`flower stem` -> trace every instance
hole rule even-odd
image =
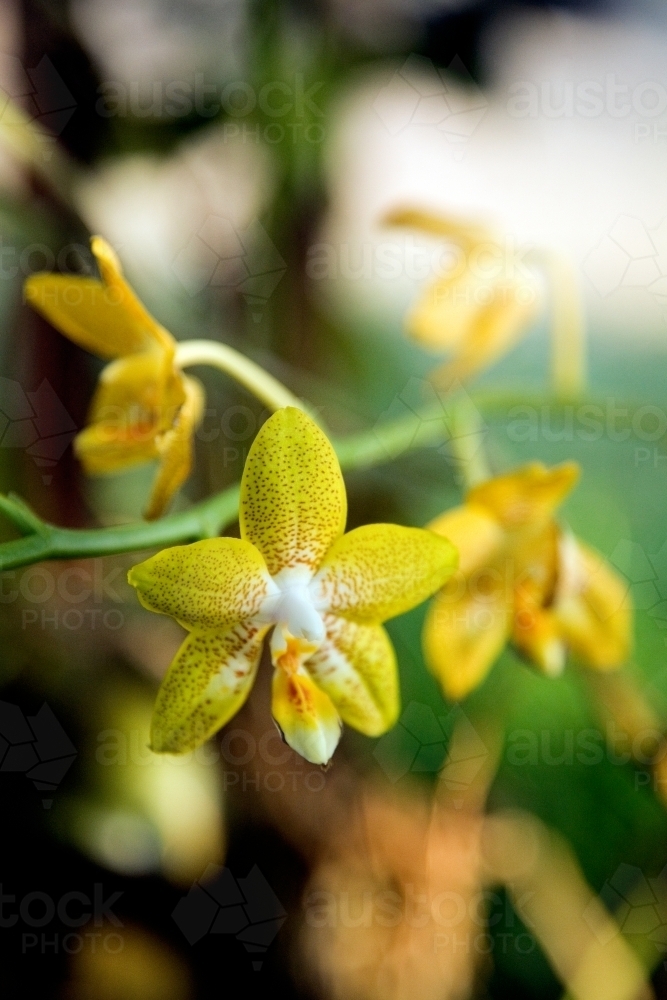
[[[306,411],[307,407],[275,378],[258,365],[239,352],[228,346],[217,342],[205,340],[189,340],[180,343],[177,348],[175,362],[179,369],[196,365],[207,365],[215,367],[229,375],[246,388],[272,411],[288,406],[293,406]]]
[[[64,529],[43,521],[17,497],[0,495],[0,512],[13,524],[23,537],[0,544],[0,572],[49,559],[86,558],[168,546],[216,536],[236,520],[238,513],[239,485],[236,484],[183,512],[173,514],[156,521],[94,529]],[[411,410],[407,417],[381,423],[370,429],[332,441],[343,469],[365,468],[384,463],[411,449],[448,439],[450,433],[441,408],[428,407],[421,414],[420,428],[415,432],[415,413]],[[302,405],[297,400],[290,405]]]
[[[544,260],[551,291],[552,345],[551,363],[553,388],[559,398],[570,399],[580,397],[586,386],[586,329],[582,298],[574,269],[568,260],[556,254],[548,254]]]

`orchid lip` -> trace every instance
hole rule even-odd
[[[268,596],[264,600],[255,620],[259,623],[276,625],[271,644],[274,661],[286,649],[288,637],[300,641],[305,651],[312,653],[320,646],[325,636],[325,627],[319,610],[315,605],[309,584],[312,574],[306,567],[290,567],[271,577],[271,585]]]

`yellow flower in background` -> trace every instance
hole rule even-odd
[[[303,411],[288,406],[276,412],[262,427],[250,450],[242,478],[240,508],[241,539],[222,537],[170,548],[134,567],[127,576],[147,610],[172,616],[190,632],[173,661],[158,694],[150,735],[155,752],[184,753],[199,746],[237,713],[249,695],[260,660],[265,634],[273,627],[270,645],[273,666],[272,713],[288,744],[310,762],[324,764],[330,759],[340,738],[341,721],[370,736],[380,735],[393,725],[400,708],[395,652],[381,622],[411,609],[444,584],[456,566],[456,552],[449,541],[429,531],[387,524],[366,525],[344,534],[347,503],[338,459],[326,436]]]
[[[447,697],[460,700],[482,682],[507,641],[546,675],[556,676],[563,670],[568,649],[586,666],[599,670],[617,669],[627,660],[631,646],[632,614],[626,587],[604,559],[556,523],[553,513],[578,480],[579,470],[574,462],[549,469],[536,462],[472,488],[463,505],[444,514],[428,527],[450,539],[459,550],[459,571],[435,599],[426,620],[423,639],[427,663],[440,682]]]
[[[192,435],[203,410],[203,393],[199,382],[182,374],[175,364],[176,341],[146,310],[122,276],[121,266],[112,248],[99,236],[90,241],[102,279],[40,272],[26,279],[24,290],[27,301],[64,334],[80,346],[104,358],[114,360],[103,369],[89,415],[89,425],[75,439],[75,451],[89,475],[113,473],[155,459],[160,463],[145,515],[149,520],[159,517],[192,470]]]
[[[541,305],[540,288],[535,278],[521,261],[513,261],[510,269],[508,255],[488,230],[478,226],[412,209],[399,209],[384,217],[385,224],[415,229],[427,234],[437,236],[460,248],[461,258],[450,271],[427,286],[408,313],[405,323],[408,334],[424,348],[437,352],[451,352],[452,360],[437,370],[431,377],[446,389],[454,383],[468,379],[500,358],[527,332]]]

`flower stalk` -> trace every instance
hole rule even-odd
[[[214,367],[227,374],[253,394],[256,398],[272,411],[288,406],[293,406],[300,409],[306,409],[303,403],[275,378],[260,366],[239,352],[224,344],[206,340],[189,340],[178,344],[175,356],[175,366],[181,369],[196,365],[206,365]]]
[[[548,275],[551,298],[552,335],[551,344],[551,369],[552,385],[556,396],[562,399],[578,399],[586,389],[586,327],[581,294],[573,267],[567,259],[555,254],[545,255],[544,264]]]
[[[184,511],[166,516],[156,521],[92,529],[66,529],[43,521],[16,495],[0,495],[0,511],[23,536],[0,545],[0,572],[46,560],[86,558],[157,548],[214,537],[235,521],[238,515],[239,485],[235,484]],[[385,422],[373,428],[331,440],[343,470],[367,468],[385,463],[410,450],[436,444],[449,438],[449,430],[441,407],[429,406],[420,412],[421,421],[418,431],[414,431],[414,412],[407,417]]]

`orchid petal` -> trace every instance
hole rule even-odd
[[[446,697],[452,700],[462,700],[484,680],[507,641],[510,629],[511,605],[501,584],[487,594],[471,593],[468,587],[462,594],[445,589],[431,605],[424,627],[423,637],[424,655],[429,668],[439,681]]]
[[[573,462],[567,462],[549,469],[542,464],[536,462],[527,464],[508,474],[496,477],[480,484],[467,493],[466,503],[478,505],[490,512],[507,531],[523,529],[538,532],[546,526],[556,509],[571,490],[579,478],[579,466]]]
[[[344,723],[369,736],[378,736],[387,731],[396,721],[400,707],[398,675],[394,649],[384,628],[379,625],[362,625],[331,615],[325,615],[327,637],[316,653],[306,661],[305,666],[319,687],[329,696]]]
[[[187,753],[203,743],[238,712],[247,698],[253,683],[261,655],[263,639],[267,629],[245,623],[224,629],[197,629],[186,638],[170,667],[157,696],[151,727],[151,746],[154,752]]]
[[[430,343],[437,344],[437,334],[440,330],[441,346],[448,346],[442,333],[443,324],[450,325],[458,338],[453,359],[433,374],[432,378],[440,385],[449,386],[453,383],[464,382],[499,359],[525,335],[538,310],[540,299],[535,285],[529,280],[522,282],[491,282],[471,279],[469,274],[464,279],[457,280],[448,291],[451,303],[448,309],[442,306],[427,313],[423,304],[419,316],[415,311],[407,317],[408,330],[423,343],[427,335]],[[464,298],[485,303],[475,308],[457,302]]]
[[[255,617],[272,586],[263,558],[254,546],[240,539],[224,537],[203,540],[191,544],[171,547],[134,566],[128,573],[129,583],[136,588],[140,603],[150,611],[171,616],[187,627],[219,628]]]
[[[159,453],[153,431],[140,425],[129,425],[125,427],[117,427],[107,424],[95,424],[86,428],[78,434],[74,441],[74,449],[86,472],[91,475],[101,475],[112,474],[159,458]]]
[[[195,379],[184,377],[185,400],[178,413],[171,428],[157,438],[157,444],[161,463],[153,485],[145,515],[146,519],[152,520],[161,516],[168,506],[172,498],[189,475],[192,467],[192,440],[195,427],[201,418],[204,402],[203,390]]]
[[[332,756],[339,741],[341,732],[341,722],[337,711],[329,697],[314,682],[304,669],[293,672],[287,672],[279,668],[274,672],[272,688],[272,714],[288,745],[308,761],[317,764],[326,764]]]
[[[282,569],[303,566],[314,572],[333,542],[344,530],[347,504],[344,484],[337,457],[329,441],[310,417],[296,407],[285,407],[272,415],[259,431],[249,452],[242,479],[239,516],[242,536],[257,546],[266,560],[271,575],[277,575]]]
[[[430,523],[427,527],[437,534],[448,539],[458,551],[459,558],[458,573],[467,576],[486,565],[502,550],[505,540],[505,533],[494,516],[478,504],[466,503],[445,513]]]
[[[111,247],[100,237],[93,237],[91,246],[100,270],[103,281],[88,277],[40,272],[29,277],[24,284],[25,299],[58,329],[80,346],[102,357],[112,358],[155,347],[167,349],[173,345],[173,338],[150,315],[123,278],[119,262]]]
[[[426,530],[389,524],[373,524],[360,527],[339,538],[328,552],[320,570],[311,585],[316,601],[329,611],[360,623],[378,623],[403,613],[419,604],[443,585],[457,567],[457,554],[453,545],[446,539]]]
[[[569,559],[575,559],[574,579],[561,581],[554,604],[554,613],[564,637],[575,655],[587,666],[600,670],[616,669],[626,662],[630,654],[632,643],[632,606],[628,587],[612,569],[603,557],[577,539],[571,539]]]
[[[133,465],[160,457],[156,435],[172,425],[186,397],[185,382],[180,373],[175,373],[164,354],[152,351],[117,359],[103,369],[91,407],[88,426],[75,439],[75,451],[88,474],[101,474],[117,472]]]
[[[557,677],[562,673],[566,662],[567,650],[557,618],[549,608],[545,608],[537,597],[532,597],[525,588],[519,588],[517,592],[512,629],[511,640],[517,651],[523,655],[546,676]]]

